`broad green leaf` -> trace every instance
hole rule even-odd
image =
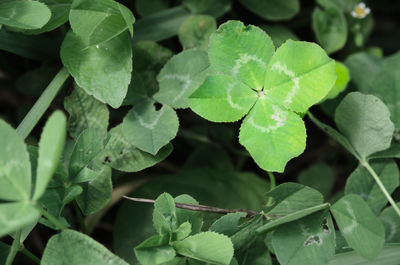
[[[174,248],[168,244],[168,238],[158,235],[149,238],[144,241],[140,244],[134,249],[136,257],[141,265],[151,265],[164,264],[169,261],[175,258],[176,254]]]
[[[369,157],[370,159],[385,158],[400,158],[400,144],[395,142],[393,142],[390,148],[383,151],[382,151],[375,153]]]
[[[71,26],[73,32],[83,39],[88,46],[98,45],[102,43],[110,40],[127,30],[129,30],[132,36],[133,32],[133,24],[135,19],[131,11],[127,7],[112,0],[75,0],[69,14],[69,19]]]
[[[314,43],[295,41],[289,39],[277,49],[268,66],[265,78],[264,93],[276,103],[286,107],[296,112],[301,113],[306,112],[309,107],[318,102],[327,95],[333,86],[336,80],[336,76],[335,61],[328,57],[323,49]],[[308,58],[306,62],[303,58]]]
[[[347,95],[336,109],[335,117],[335,121],[339,129],[348,140],[357,152],[363,159],[376,152],[389,148],[394,130],[394,126],[390,119],[390,114],[388,109],[383,102],[373,95],[365,95],[358,92],[352,92]]]
[[[92,95],[100,101],[108,104],[114,108],[118,108],[122,103],[126,95],[128,86],[131,80],[132,62],[132,55],[131,42],[127,33],[120,34],[116,37],[100,44],[91,46],[86,44],[83,39],[73,32],[71,30],[66,36],[62,44],[60,52],[62,62],[74,78],[77,84],[85,90],[87,94]]]
[[[171,0],[137,0],[135,4],[136,8],[136,11],[141,15],[139,16],[145,17],[150,15],[155,14],[160,11],[167,9],[171,4]]]
[[[324,265],[335,255],[335,232],[333,223],[329,212],[325,211],[321,211],[308,216],[294,222],[289,223],[276,229],[272,236],[272,244],[276,255],[281,265],[306,265],[310,264],[317,265]]]
[[[176,112],[170,107],[164,104],[158,111],[152,101],[148,100],[134,106],[125,117],[122,124],[122,130],[124,135],[130,143],[138,148],[151,154],[156,155],[161,148],[169,143],[176,136],[179,126],[179,122]]]
[[[388,202],[386,197],[383,193],[379,187],[376,182],[367,170],[364,167],[360,166],[348,177],[345,188],[345,194],[356,194],[364,199],[375,214],[379,214],[382,209]],[[377,174],[379,178],[390,195],[399,185],[399,170],[396,164],[393,160],[379,160],[371,162],[371,166]]]
[[[318,41],[327,52],[328,54],[339,50],[344,46],[347,40],[348,31],[346,19],[344,13],[340,10],[336,8],[331,8],[323,10],[317,7],[313,10],[312,19],[312,26]]]
[[[142,80],[146,91],[146,95],[150,96],[159,90],[157,79],[156,77],[167,62],[173,55],[172,51],[162,46],[155,42],[151,41],[141,41],[134,43],[133,48],[133,67]],[[130,86],[135,85],[135,79],[131,82]],[[135,36],[138,34],[135,32]],[[135,78],[135,75],[132,76]]]
[[[314,189],[300,184],[294,183],[283,183],[265,194],[267,199],[272,198],[272,203],[264,208],[264,212],[268,214],[281,215],[286,215],[303,209],[321,204],[323,201],[323,197],[321,193]]]
[[[244,115],[248,113],[251,108],[257,100],[257,93],[251,90],[248,86],[241,82],[232,78],[231,76],[221,74],[219,75],[209,75],[204,82],[189,98],[189,105],[194,112],[206,119],[216,122],[232,122],[241,119]]]
[[[40,217],[40,213],[31,203],[27,202],[10,202],[6,203],[0,203],[0,238],[14,231],[30,224],[35,221]]]
[[[128,89],[126,97],[125,97],[122,105],[134,105],[139,103],[145,100],[150,98],[152,92],[150,91],[149,87],[145,87],[144,82],[141,76],[134,70],[133,69],[131,81],[128,87]]]
[[[159,92],[154,95],[154,99],[159,102],[170,106],[174,108],[188,108],[188,97],[201,85],[209,71],[209,65],[207,53],[203,51],[193,49],[184,51],[172,57],[161,70],[157,77],[160,87]]]
[[[334,86],[333,86],[329,92],[324,98],[323,100],[330,99],[334,98],[345,89],[350,79],[349,71],[348,69],[343,63],[336,61],[336,67],[337,79]]]
[[[0,24],[1,24],[19,29],[38,29],[43,27],[49,20],[51,16],[51,12],[49,8],[44,4],[38,1],[26,0],[3,0],[0,4]]]
[[[264,242],[263,238],[261,237],[257,237],[254,243],[246,250],[239,254],[239,253],[234,255],[239,257],[236,258],[240,261],[238,263],[236,260],[234,264],[234,259],[232,259],[232,261],[230,265],[249,264],[254,265],[272,265],[273,263],[269,250]]]
[[[203,213],[198,211],[194,211],[178,208],[176,208],[176,212],[177,220],[178,224],[183,224],[188,221],[191,225],[191,232],[192,234],[199,233],[201,230],[203,223]],[[185,194],[178,196],[174,199],[175,203],[183,203],[196,205],[200,204],[194,198],[189,195]]]
[[[209,52],[209,57],[211,65],[217,71],[231,76],[236,79],[240,80],[246,84],[251,88],[257,90],[261,90],[264,84],[267,65],[274,51],[274,47],[271,39],[264,31],[257,27],[251,25],[245,26],[241,21],[228,21],[220,26],[210,37]]]
[[[387,207],[387,208],[383,210],[379,217],[385,228],[386,236],[385,241],[387,242],[391,242],[396,243],[400,242],[400,218],[396,212],[393,207]],[[397,203],[398,206],[400,206],[400,203]]]
[[[12,127],[2,120],[0,120],[0,144],[2,151],[0,154],[0,199],[5,200],[29,200],[31,193],[31,167],[27,150],[27,148],[22,138]]]
[[[400,244],[394,244],[390,245],[384,246],[382,250],[377,257],[373,260],[368,260],[360,256],[354,251],[343,253],[338,254],[334,256],[334,257],[327,265],[372,265],[398,265],[400,258]]]
[[[281,20],[287,20],[292,18],[298,13],[300,9],[300,5],[298,0],[287,0],[283,1],[277,0],[262,1],[258,0],[240,0],[241,3],[248,9],[259,16],[265,19],[274,21]]]
[[[66,118],[64,114],[59,111],[55,111],[50,117],[46,123],[43,129],[40,140],[39,145],[38,163],[37,168],[35,190],[32,198],[35,200],[39,199],[43,195],[50,180],[54,174],[62,154],[66,136]]]
[[[129,265],[127,263],[112,253],[102,245],[88,236],[73,230],[65,230],[60,233],[51,237],[46,246],[41,262],[42,265],[51,265],[74,264],[99,265],[113,264],[114,265]]]
[[[313,188],[317,190],[323,194],[326,199],[330,194],[334,185],[335,180],[333,170],[330,166],[325,163],[321,162],[315,164],[300,172],[298,179],[299,183]]]
[[[84,215],[88,215],[96,212],[104,208],[110,200],[112,193],[111,168],[107,166],[99,166],[94,169],[96,175],[94,179],[88,182],[82,184],[83,191],[81,195],[77,198],[77,202]]]
[[[195,15],[186,19],[179,28],[178,35],[179,40],[184,49],[197,48],[204,50],[208,49],[209,38],[216,29],[216,20],[212,16],[204,15]]]
[[[322,210],[328,209],[331,205],[328,203],[318,205],[314,206],[293,212],[283,216],[272,216],[270,217],[271,221],[256,229],[256,233],[260,234],[264,234],[271,231],[273,229],[287,223],[295,221],[309,215]]]
[[[168,193],[164,193],[157,197],[154,204],[153,221],[154,227],[160,235],[171,236],[173,232],[177,229],[178,225],[176,211],[175,202],[172,196]]]
[[[107,106],[86,93],[84,90],[77,85],[75,85],[75,88],[71,95],[64,100],[64,108],[68,111],[69,115],[68,124],[68,130],[71,136],[76,139],[85,129],[92,128],[100,131],[105,133],[107,131],[109,116],[109,112]]]
[[[304,124],[299,115],[285,109],[276,105],[267,96],[263,96],[258,99],[256,103],[242,123],[239,136],[239,141],[249,152],[259,167],[267,171],[283,172],[286,164],[291,159],[299,155],[304,151],[306,142],[306,132]]]
[[[264,25],[260,26],[271,38],[273,42],[275,47],[279,47],[289,39],[296,41],[300,39],[288,28],[283,26],[277,25],[270,26],[268,25]]]
[[[105,148],[101,153],[101,159],[104,163],[113,168],[121,171],[128,172],[136,172],[152,166],[165,159],[172,152],[173,148],[172,144],[168,144],[159,150],[156,155],[152,155],[146,152],[142,151],[130,143],[123,134],[121,124],[109,131],[107,136]]]
[[[380,253],[384,243],[385,236],[385,232],[383,224],[375,215],[363,199],[357,195],[351,194],[343,197],[331,207],[331,211],[340,230],[350,247],[351,247],[362,257],[372,260]]]
[[[176,252],[181,255],[202,261],[220,265],[229,265],[231,260],[233,256],[234,249],[231,240],[226,236],[213,232],[207,231],[209,232],[204,232],[188,237],[181,241],[174,242],[173,246]]]

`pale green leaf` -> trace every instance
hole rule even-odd
[[[391,242],[396,243],[400,242],[400,218],[392,206],[385,208],[379,216],[379,218],[382,222],[385,228],[386,240],[386,242]],[[400,203],[397,203],[398,208],[400,205]]]
[[[172,196],[168,193],[164,193],[156,198],[154,205],[153,220],[153,225],[154,227],[160,235],[170,235],[176,230],[178,226],[176,212],[175,202]]]
[[[105,148],[101,153],[101,161],[115,169],[126,172],[136,172],[152,166],[158,163],[166,158],[172,152],[173,148],[172,144],[168,144],[159,150],[156,155],[152,155],[146,152],[142,151],[130,143],[127,139],[123,134],[121,124],[109,131],[107,136]]]
[[[158,236],[153,236],[147,239],[141,243],[134,249],[136,257],[141,265],[152,265],[165,264],[165,262],[171,261],[176,255],[175,251],[168,243],[168,238],[157,235]]]
[[[5,200],[29,200],[31,193],[31,166],[27,149],[22,137],[9,125],[7,123],[0,119],[0,144],[2,151],[0,154],[0,199]]]
[[[274,21],[281,20],[287,20],[292,18],[298,13],[300,9],[300,5],[299,0],[284,0],[286,1],[276,0],[261,1],[259,0],[240,0],[241,3],[248,9],[259,16],[265,19]]]
[[[158,151],[175,137],[177,133],[179,125],[179,121],[176,113],[171,107],[164,105],[157,111],[152,101],[148,100],[134,106],[125,117],[122,124],[122,130],[124,135],[131,144],[142,150],[150,153],[156,155]]]
[[[109,116],[109,112],[107,106],[86,93],[84,90],[77,85],[75,85],[75,89],[70,96],[65,98],[64,103],[64,107],[69,114],[68,125],[68,130],[71,136],[76,139],[85,129],[91,128],[96,129],[100,131],[105,133],[107,131]]]
[[[337,79],[334,86],[333,86],[329,92],[324,98],[323,100],[330,99],[334,98],[344,90],[345,90],[350,79],[349,71],[348,69],[343,63],[336,61],[336,67]]]
[[[216,29],[216,20],[212,16],[204,15],[193,15],[184,21],[179,29],[178,33],[178,37],[180,42],[184,49],[197,48],[204,50],[207,50],[208,48],[209,39],[211,35]]]
[[[160,87],[159,92],[154,95],[154,99],[161,103],[166,104],[174,108],[188,108],[188,97],[201,85],[209,71],[209,63],[207,53],[203,51],[193,49],[184,51],[172,57],[161,70],[157,77]]]
[[[229,75],[240,80],[253,89],[258,90],[262,90],[265,80],[265,73],[270,59],[274,51],[274,47],[271,39],[264,31],[257,27],[251,25],[245,26],[241,21],[228,21],[220,26],[210,37],[209,52],[209,57],[211,65],[219,72]]]
[[[112,0],[78,0],[73,3],[69,16],[69,19],[73,32],[83,39],[88,46],[98,45],[114,38],[128,29],[132,33],[133,30],[132,25],[134,23],[135,19],[131,11],[127,7]]]
[[[43,194],[57,167],[63,150],[66,136],[66,118],[64,114],[59,111],[55,111],[50,117],[46,123],[43,129],[40,140],[39,145],[38,163],[37,168],[35,190],[32,198],[35,200],[39,199]]]
[[[74,264],[97,265],[107,265],[111,264],[116,265],[129,265],[127,263],[112,253],[105,247],[88,236],[73,230],[65,230],[60,233],[51,237],[47,244],[41,261],[41,265],[53,265]]]
[[[357,195],[351,194],[343,197],[331,207],[331,211],[340,230],[350,247],[352,247],[357,253],[363,257],[371,260],[377,257],[383,247],[385,236],[385,232],[383,224],[375,215],[363,199]]]
[[[374,179],[364,167],[360,166],[348,177],[345,188],[345,194],[356,194],[364,199],[375,214],[378,214],[387,203],[388,202],[386,197],[381,190]],[[379,178],[389,193],[390,194],[398,187],[399,183],[399,170],[396,164],[393,160],[379,160],[371,162],[371,166],[377,174]]]
[[[100,44],[92,46],[86,44],[82,38],[70,31],[66,36],[62,44],[60,53],[62,62],[74,78],[77,84],[85,90],[87,94],[92,95],[100,101],[108,104],[114,108],[118,108],[122,103],[126,95],[129,84],[131,80],[132,62],[132,55],[131,42],[127,33],[119,34],[118,36]]]
[[[325,163],[321,162],[316,164],[315,164],[300,172],[298,179],[299,183],[308,186],[317,190],[323,194],[325,198],[330,195],[334,185],[335,180],[334,175],[333,169]]]
[[[328,57],[323,49],[314,43],[295,41],[289,39],[277,49],[268,66],[265,81],[264,89],[266,97],[270,98],[276,103],[284,106],[296,112],[302,113],[306,112],[309,107],[318,102],[327,95],[333,86],[336,80],[336,76],[335,61]]]
[[[352,92],[347,95],[336,109],[335,117],[335,121],[339,129],[347,138],[359,155],[363,158],[365,158],[374,153],[389,148],[392,138],[394,130],[394,126],[390,119],[390,114],[388,109],[383,102],[373,95],[365,95],[358,92]]]
[[[215,122],[232,122],[241,119],[251,108],[257,100],[257,93],[249,88],[247,85],[227,75],[221,75],[211,75],[207,77],[205,81],[189,98],[189,104],[192,110],[202,117]]]
[[[0,203],[0,238],[14,231],[30,224],[36,221],[40,217],[40,213],[31,203],[27,202],[11,202],[7,203]]]
[[[326,211],[321,211],[308,216],[299,220],[287,224],[276,229],[272,236],[272,244],[276,255],[281,265],[307,265],[311,264],[316,265],[324,265],[335,255],[335,232],[333,223],[330,214]]]
[[[286,164],[291,159],[299,155],[304,151],[306,142],[306,133],[304,123],[298,115],[279,106],[270,101],[268,96],[262,96],[256,103],[241,125],[239,137],[239,141],[249,152],[259,167],[267,171],[272,171],[283,172]]]
[[[1,24],[19,29],[38,29],[43,27],[49,20],[51,16],[51,12],[49,8],[44,4],[38,1],[26,0],[3,0],[0,4],[0,24]]]
[[[181,241],[175,242],[174,241],[173,246],[176,252],[181,255],[202,261],[214,264],[221,265],[229,265],[231,260],[233,256],[234,249],[231,240],[226,236],[213,232],[203,232],[189,237]]]

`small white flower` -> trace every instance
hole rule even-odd
[[[370,8],[367,7],[364,2],[359,2],[361,3],[357,4],[351,12],[352,17],[356,18],[361,19],[365,18],[370,12]]]

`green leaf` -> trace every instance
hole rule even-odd
[[[203,216],[202,212],[189,210],[178,208],[176,208],[176,212],[177,220],[178,224],[183,224],[188,221],[191,225],[191,232],[192,234],[199,233],[201,230],[203,223]],[[181,203],[197,205],[200,204],[194,198],[189,195],[185,194],[178,196],[174,199],[175,203]]]
[[[1,24],[19,29],[38,29],[43,27],[49,20],[51,16],[51,12],[49,8],[44,4],[37,1],[25,0],[5,0],[0,3],[0,24]]]
[[[75,88],[70,96],[65,98],[64,103],[64,107],[69,114],[68,125],[68,130],[71,136],[76,139],[85,129],[91,128],[96,129],[102,132],[106,133],[108,125],[109,116],[109,112],[107,106],[86,93],[84,90],[77,85],[75,85]]]
[[[351,194],[343,197],[331,207],[331,211],[342,234],[349,245],[351,247],[361,256],[370,260],[374,259],[380,253],[384,243],[385,233],[384,228],[382,223],[374,214],[363,199],[357,195]]]
[[[299,115],[278,106],[266,96],[263,96],[257,100],[255,105],[251,110],[242,123],[239,136],[239,141],[249,152],[259,167],[267,171],[283,172],[287,162],[292,158],[298,156],[304,151],[306,142],[306,132],[304,124]]]
[[[385,158],[400,158],[400,144],[395,142],[394,142],[389,149],[387,149],[383,151],[378,152],[374,154],[369,157],[370,159]]]
[[[387,207],[387,208],[383,210],[379,217],[385,228],[386,236],[386,242],[391,242],[396,243],[400,242],[400,218],[396,212],[393,207]],[[398,206],[400,206],[400,203],[397,203]]]
[[[31,167],[27,150],[27,148],[22,138],[12,127],[2,120],[0,120],[0,145],[3,151],[0,154],[0,199],[5,200],[29,200],[31,193]]]
[[[394,130],[394,126],[390,119],[390,115],[389,111],[383,102],[373,95],[365,95],[358,92],[352,92],[347,95],[336,109],[335,117],[335,121],[339,129],[348,139],[351,144],[360,156],[363,159],[376,152],[389,148]]]
[[[41,262],[42,265],[54,265],[71,264],[104,265],[108,264],[119,265],[129,265],[127,263],[112,253],[102,245],[88,236],[72,230],[65,230],[60,233],[51,237],[46,246]]]
[[[331,89],[328,94],[327,94],[323,100],[335,98],[340,93],[346,88],[348,83],[350,79],[349,71],[348,69],[343,63],[336,61],[336,67],[337,79],[334,86]]]
[[[241,21],[228,21],[220,26],[210,37],[209,52],[209,57],[211,65],[219,72],[229,75],[240,80],[253,89],[260,90],[263,88],[265,77],[265,72],[269,61],[274,51],[274,47],[271,39],[264,31],[257,27],[251,25],[245,26]]]
[[[171,4],[171,0],[137,0],[136,3],[136,10],[140,15],[140,16],[144,17],[155,14],[160,11],[167,9],[170,5]]]
[[[66,136],[66,118],[64,114],[59,111],[55,111],[50,117],[46,123],[43,129],[40,140],[39,145],[39,150],[35,189],[33,196],[33,200],[37,200],[42,196],[45,191],[48,184],[56,170],[60,158],[63,150]]]
[[[330,8],[326,10],[323,10],[317,7],[316,7],[312,15],[312,26],[318,41],[327,52],[328,54],[339,50],[344,46],[347,40],[348,31],[346,19],[344,13],[340,10],[336,8]]]
[[[130,143],[123,134],[121,124],[109,131],[107,136],[105,148],[101,153],[101,161],[113,168],[121,171],[128,172],[137,172],[154,165],[160,162],[166,158],[172,152],[173,148],[172,144],[168,144],[159,150],[156,155],[152,155],[146,152],[142,151]]]
[[[125,117],[122,124],[122,129],[123,133],[130,143],[142,150],[150,153],[156,155],[158,151],[172,140],[176,136],[179,126],[179,121],[175,112],[171,107],[164,105],[157,111],[152,101],[148,100],[134,106]]]
[[[213,232],[204,232],[188,237],[182,241],[174,242],[173,246],[177,253],[181,255],[202,261],[220,265],[229,265],[232,258],[234,250],[231,240],[227,237],[223,235]]]
[[[86,44],[83,39],[76,34],[70,31],[66,36],[62,44],[60,53],[62,62],[74,78],[77,84],[85,90],[87,94],[92,95],[100,101],[108,104],[114,108],[118,108],[122,103],[126,95],[128,86],[131,80],[132,62],[132,55],[131,42],[127,33],[121,34],[111,39],[100,44],[91,46]]]
[[[216,24],[216,20],[212,16],[204,15],[193,15],[185,20],[180,27],[178,33],[178,37],[180,42],[184,49],[197,48],[204,50],[208,49],[209,38],[216,29],[217,28]]]
[[[157,235],[149,238],[144,241],[140,244],[134,249],[136,257],[140,263],[140,264],[145,265],[151,265],[164,264],[169,261],[175,258],[176,254],[174,248],[168,245],[168,238],[161,236]]]
[[[311,264],[320,265],[324,265],[335,255],[335,232],[333,223],[330,214],[326,211],[318,212],[296,221],[277,228],[272,236],[272,244],[276,255],[281,265],[306,265]]]
[[[326,164],[327,163],[320,162],[309,167],[301,172],[300,173],[298,179],[299,183],[313,188],[317,190],[323,194],[326,199],[329,196],[333,188],[335,180],[334,175],[333,168]]]
[[[28,225],[37,220],[40,216],[40,212],[33,206],[28,202],[11,202],[7,203],[0,203],[0,238],[16,230]]]
[[[0,263],[2,264],[6,264],[6,261],[11,248],[12,247],[2,242],[0,242]]]
[[[303,209],[321,204],[323,201],[323,197],[321,193],[316,190],[306,186],[300,184],[294,183],[283,183],[270,191],[266,193],[266,198],[271,198],[273,199],[272,203],[264,208],[264,212],[268,214],[282,215],[286,215],[294,212]]]
[[[188,98],[203,82],[206,76],[209,72],[209,65],[207,53],[203,51],[193,49],[184,51],[172,57],[161,70],[157,77],[160,87],[159,92],[154,95],[154,99],[159,102],[170,106],[174,108],[188,108]]]
[[[300,5],[298,0],[288,0],[284,1],[274,0],[265,1],[253,0],[240,0],[241,3],[248,9],[259,16],[265,19],[274,21],[281,20],[287,20],[292,18],[298,13],[300,9]]]
[[[364,199],[375,214],[379,214],[382,209],[388,202],[386,197],[383,193],[379,187],[376,182],[367,170],[364,167],[360,166],[348,177],[345,188],[345,194],[356,194],[360,196]],[[379,160],[371,162],[371,166],[377,174],[390,195],[399,185],[399,170],[396,164],[393,160]]]
[[[273,42],[275,47],[279,47],[289,39],[296,41],[300,39],[288,28],[283,26],[277,25],[270,26],[264,25],[260,26],[271,38]]]
[[[231,76],[219,74],[221,75],[209,75],[204,82],[189,98],[189,105],[194,112],[206,119],[216,122],[232,122],[241,119],[251,108],[257,100],[257,94],[243,83],[234,79]]]
[[[234,213],[229,213],[224,215],[218,219],[210,226],[209,230],[212,231],[219,233],[226,234],[224,235],[230,236],[240,230],[239,224],[239,220],[242,218],[246,217],[247,213],[243,212],[238,212]]]
[[[334,258],[326,265],[344,265],[342,264],[351,265],[383,265],[381,264],[390,265],[397,265],[400,258],[400,244],[396,244],[392,245],[384,246],[382,250],[377,257],[373,260],[366,260],[365,258],[361,257],[354,251],[338,254],[334,256]]]
[[[71,26],[73,32],[83,39],[84,39],[88,46],[98,45],[102,43],[111,40],[128,29],[132,35],[133,33],[133,24],[135,19],[131,11],[127,7],[112,0],[75,0],[69,14],[69,19]]]
[[[220,17],[226,13],[231,9],[231,0],[182,0],[182,4],[192,12],[192,13],[197,14],[201,13],[202,14],[206,14],[216,17],[214,18],[218,18]]]

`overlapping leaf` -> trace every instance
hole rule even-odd
[[[335,63],[325,53],[320,47],[312,43],[293,41],[289,40],[277,49],[274,55],[274,48],[271,40],[267,34],[258,28],[250,25],[246,27],[239,21],[229,21],[221,26],[210,38],[209,57],[211,65],[218,73],[207,77],[204,83],[189,97],[189,104],[192,110],[201,116],[209,120],[219,122],[229,122],[236,121],[247,115],[242,124],[239,137],[240,143],[245,146],[259,166],[265,170],[282,172],[287,162],[292,158],[302,153],[305,147],[306,134],[304,124],[297,113],[304,113],[308,108],[322,99],[330,90],[336,79]]]

